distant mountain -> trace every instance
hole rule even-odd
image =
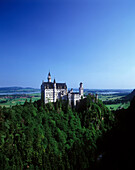
[[[0,87],[0,93],[8,93],[21,92],[32,92],[39,91],[39,89],[32,88],[28,87],[25,88],[21,87]]]
[[[127,95],[124,99],[128,101],[131,101],[135,95],[135,88],[131,93]]]

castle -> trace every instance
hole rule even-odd
[[[49,102],[57,102],[55,101],[60,99],[64,100],[68,100],[69,101],[69,105],[76,106],[77,102],[81,101],[80,100],[83,96],[83,83],[80,83],[79,92],[80,93],[75,92],[74,93],[72,88],[69,92],[67,89],[67,87],[66,83],[56,83],[56,82],[55,78],[53,82],[51,80],[51,76],[50,71],[47,78],[48,80],[48,82],[44,82],[43,80],[41,87],[41,98],[44,102],[45,104]]]

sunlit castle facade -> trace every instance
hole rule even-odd
[[[56,83],[55,78],[53,82],[51,80],[51,76],[50,71],[47,78],[48,80],[48,82],[44,82],[43,80],[41,87],[41,98],[44,102],[45,104],[49,102],[57,102],[55,101],[60,99],[65,100],[69,100],[69,104],[75,106],[76,106],[77,102],[81,101],[80,100],[83,96],[83,85],[84,84],[80,83],[79,93],[75,92],[74,93],[72,88],[68,93],[67,88],[67,87],[66,83]]]

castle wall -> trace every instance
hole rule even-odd
[[[66,94],[67,96],[66,91],[65,89],[55,89],[55,91],[54,93],[54,89],[45,89],[43,93],[44,93],[43,97],[44,96],[43,100],[44,98],[45,103],[52,102],[56,102],[56,100],[61,98],[62,96],[63,99],[67,99],[67,98]],[[55,101],[54,99],[55,96]]]
[[[77,103],[77,100],[78,102],[81,98],[81,96],[79,94],[73,94],[73,102],[75,107]]]
[[[52,102],[53,102],[53,89],[45,89],[44,94],[45,98],[44,96],[45,100],[45,103]]]
[[[83,97],[83,83],[80,83],[79,93],[73,93],[73,89],[71,89],[71,91],[67,93],[67,88],[66,83],[56,83],[55,79],[54,78],[54,83],[51,82],[51,76],[49,71],[48,78],[48,82],[43,82],[41,86],[41,99],[45,102],[43,103],[53,102],[57,102],[55,101],[60,99],[65,100],[69,100],[69,105],[71,105],[73,104],[75,107],[77,103],[81,98],[82,95]]]

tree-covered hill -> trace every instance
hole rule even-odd
[[[77,107],[72,109],[67,102],[59,101],[55,103],[49,103],[45,105],[39,101],[33,103],[26,101],[24,105],[17,105],[10,108],[0,107],[0,169],[3,170],[29,169],[34,170],[41,169],[87,169],[89,168],[93,169],[97,163],[97,159],[100,153],[99,144],[105,134],[112,128],[114,120],[114,116],[101,101],[96,101],[92,96],[87,96],[87,98],[81,100]]]
[[[135,88],[131,93],[124,97],[124,100],[129,101],[131,101],[135,96]]]
[[[115,127],[113,128],[104,136],[102,145],[103,149],[103,158],[100,164],[99,169],[101,169],[108,170],[108,169],[112,170],[119,169],[117,170],[126,169],[130,170],[135,169],[135,96],[132,100],[128,109],[122,109],[115,112],[115,119],[116,117]]]

